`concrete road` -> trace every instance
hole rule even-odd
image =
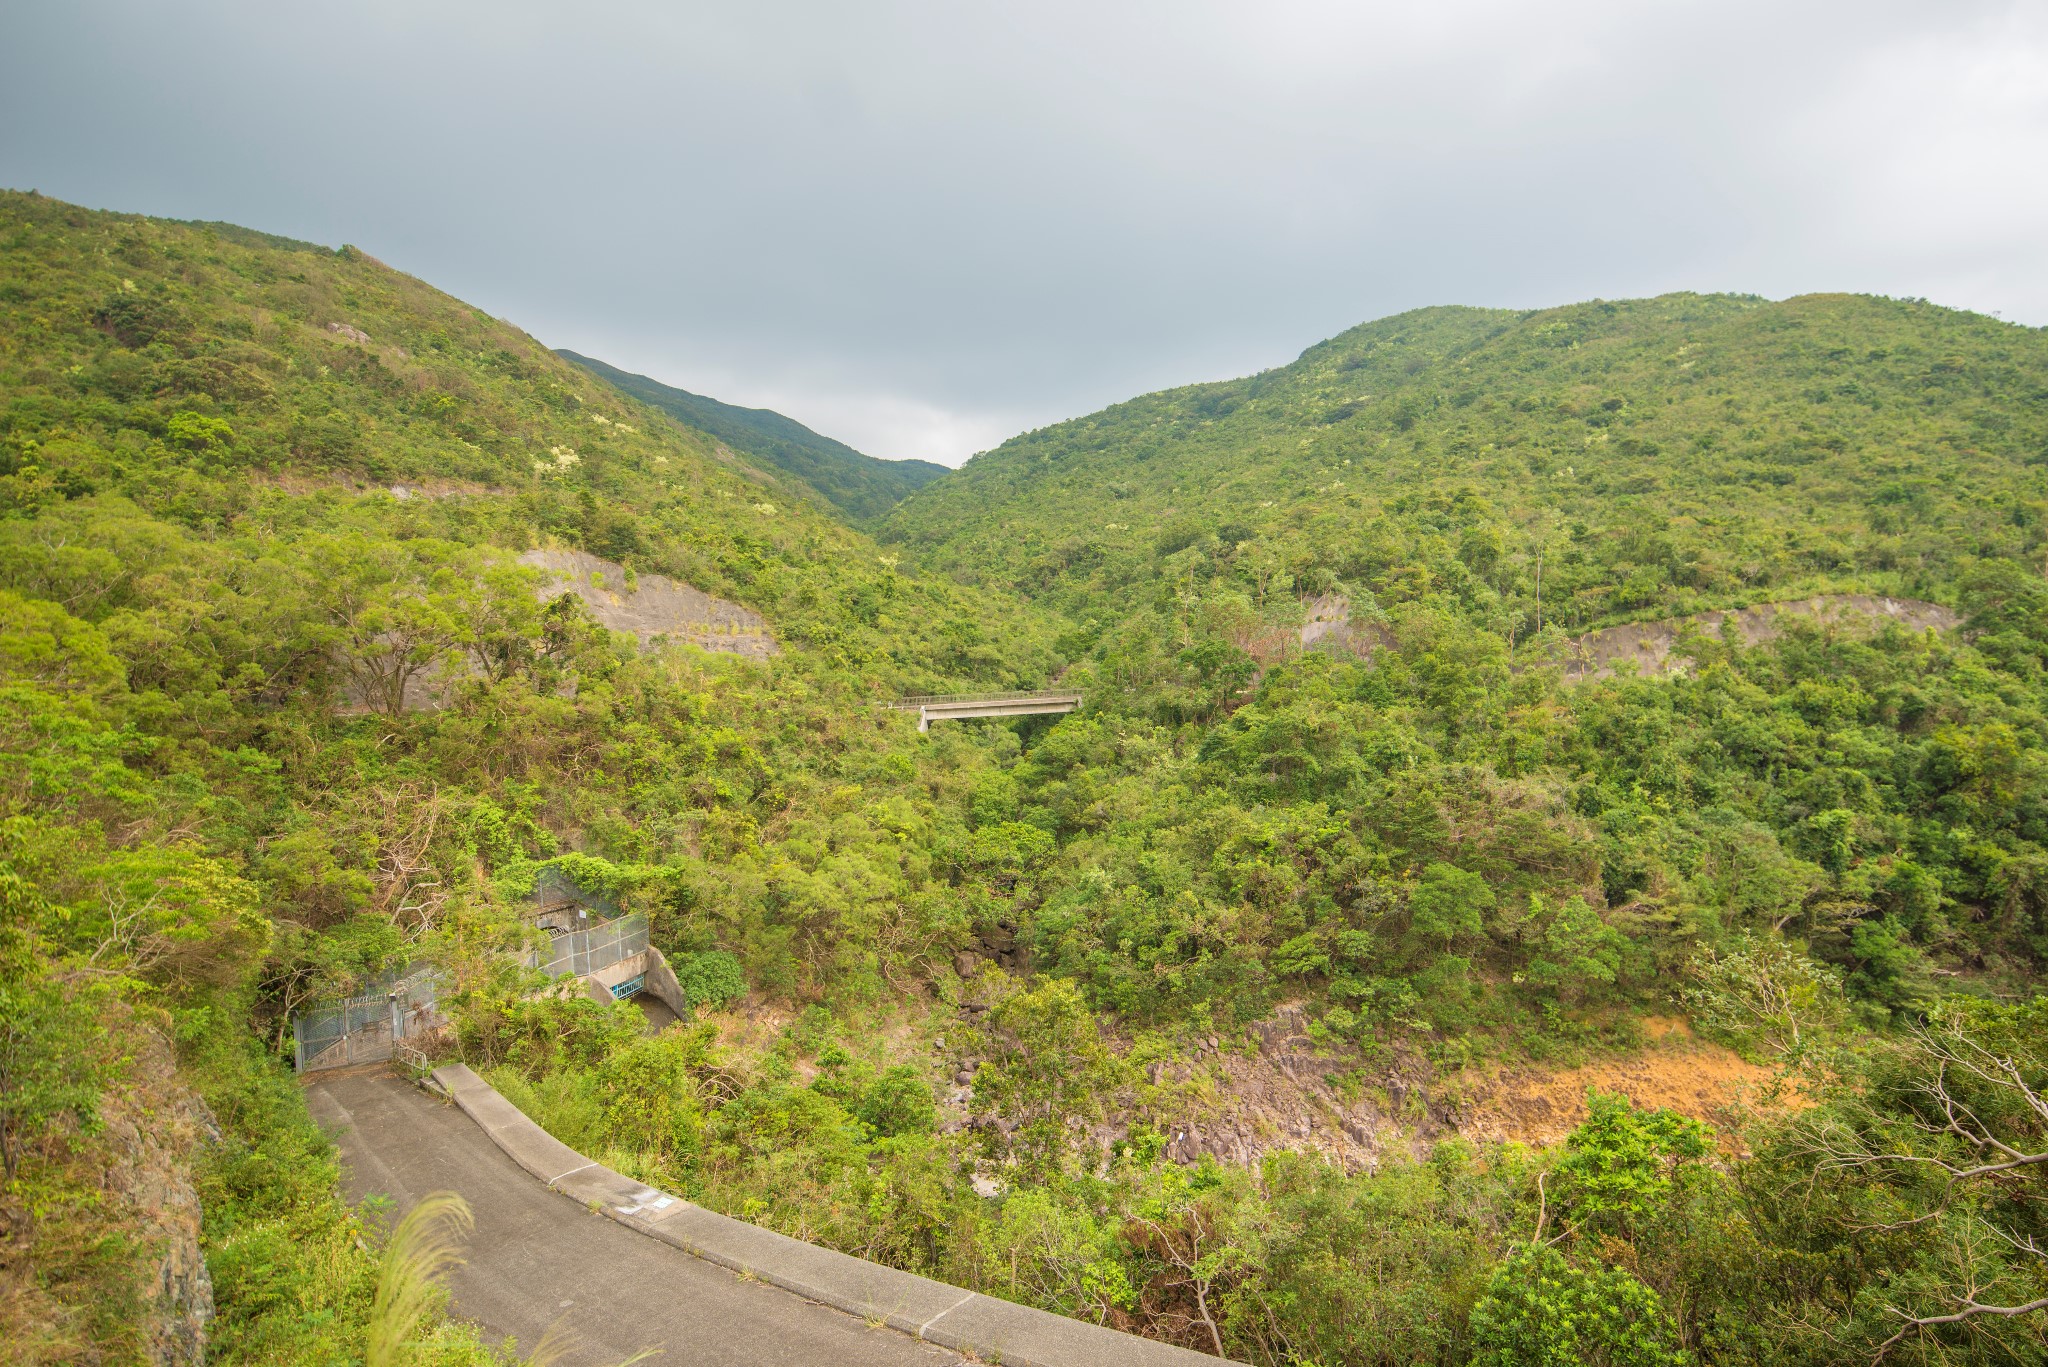
[[[450,1279],[456,1312],[481,1324],[493,1344],[510,1337],[527,1350],[559,1319],[579,1340],[561,1367],[606,1367],[645,1349],[661,1349],[651,1366],[829,1364],[833,1367],[948,1367],[962,1361],[956,1354],[757,1282],[744,1282],[735,1274],[582,1208],[522,1171],[465,1114],[386,1073],[323,1076],[306,1087],[311,1113],[341,1147],[346,1192],[353,1203],[378,1193],[392,1198],[400,1215],[428,1192],[451,1189],[466,1198],[477,1222],[464,1265]]]

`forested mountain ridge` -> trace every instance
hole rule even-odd
[[[1078,615],[1157,597],[1191,555],[1195,577],[1310,594],[1341,582],[1393,603],[1475,576],[1502,631],[1525,636],[1536,627],[1536,559],[1544,558],[1544,620],[1573,630],[1851,583],[1924,598],[1967,559],[2034,554],[2048,482],[2048,335],[1920,302],[1818,294],[1771,303],[1752,297],[1675,295],[1526,312],[1464,308],[1423,309],[1366,324],[1310,348],[1294,363],[1244,379],[1162,392],[1015,438],[899,507],[882,532],[940,568],[1046,595]]]
[[[9,195],[0,204],[0,1339],[32,1361],[151,1359],[201,1333],[216,1364],[360,1361],[380,1312],[377,1220],[348,1210],[287,1068],[290,1014],[405,964],[435,967],[451,1028],[428,1047],[470,1063],[558,1138],[651,1186],[863,1256],[1070,1314],[1265,1364],[2041,1363],[2048,1127],[2048,585],[2042,573],[2040,335],[1911,303],[1683,297],[1531,314],[1435,309],[1359,329],[1266,376],[1153,396],[1018,440],[910,497],[881,546],[524,336],[358,253]],[[697,1018],[652,1034],[634,1008],[562,996],[520,961],[540,878],[645,915]],[[1553,653],[1567,632],[1811,591],[1917,594],[1941,609],[1855,627],[1819,618],[1678,639],[1688,671],[1568,680]],[[659,572],[781,648],[760,660],[604,631],[589,613]],[[893,691],[1038,685],[1056,675],[1089,698],[1075,716],[933,728],[872,705]],[[1673,1049],[1761,1087],[1659,1100],[1580,1094],[1581,1064],[1654,1069]],[[1560,1120],[1526,1148],[1480,1114],[1509,1071]],[[1373,651],[1269,649],[1340,597]],[[415,1351],[453,1365],[498,1360],[460,1320],[428,1316]],[[556,595],[523,554],[577,580]]]
[[[0,490],[17,509],[53,508],[88,494],[144,500],[159,514],[197,529],[221,524],[274,497],[305,492],[307,475],[336,475],[336,489],[419,480],[461,496],[423,499],[403,517],[445,535],[450,518],[469,528],[462,538],[522,549],[539,537],[562,537],[612,559],[651,568],[766,611],[800,639],[816,621],[820,640],[863,662],[925,657],[907,641],[934,620],[924,595],[955,593],[946,583],[912,583],[879,562],[869,543],[797,498],[778,506],[757,477],[716,457],[714,439],[634,403],[519,333],[348,247],[335,252],[257,234],[73,210],[49,200],[9,194],[4,204],[9,462]],[[881,625],[883,605],[900,590],[921,604],[906,619]],[[951,616],[954,631],[976,638],[988,608]],[[987,664],[967,647],[957,661],[970,675]]]
[[[800,480],[851,519],[860,522],[876,520],[907,495],[947,472],[943,466],[917,460],[884,460],[863,454],[772,410],[745,408],[675,388],[565,349],[555,353],[585,368],[631,396],[727,443],[735,451]]]
[[[1017,603],[897,569],[897,559],[802,498],[784,497],[714,440],[618,393],[520,332],[350,249],[0,195],[0,1338],[34,1362],[110,1354],[122,1361],[204,1333],[213,1362],[326,1362],[362,1352],[377,1271],[364,1226],[337,1201],[332,1160],[275,1056],[290,1012],[392,966],[424,959],[478,965],[463,991],[517,1009],[518,911],[538,862],[593,853],[591,878],[641,878],[662,869],[662,943],[679,955],[759,939],[770,980],[819,973],[881,991],[898,955],[942,954],[964,932],[932,880],[942,817],[921,774],[944,786],[973,770],[974,755],[937,756],[875,696],[948,687],[1018,687],[1052,670],[1051,629]],[[782,648],[771,662],[643,646],[602,629],[583,606],[655,572],[762,616]],[[611,561],[619,580],[546,599],[548,576],[519,562],[533,548]],[[204,1212],[204,1232],[143,1201],[158,1186]],[[475,1348],[470,1332],[441,1322],[437,1342],[458,1362]],[[139,1140],[130,1118],[147,1113],[211,1118],[164,1123]],[[195,1236],[202,1240],[216,1314],[206,1323]],[[441,704],[408,705],[422,680]]]

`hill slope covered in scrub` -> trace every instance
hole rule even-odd
[[[881,545],[515,331],[356,252],[0,195],[0,907],[0,1339],[32,1360],[151,1360],[203,1330],[215,1363],[356,1360],[372,1319],[379,1232],[347,1209],[283,1061],[291,1010],[407,963],[438,964],[458,1055],[569,1144],[693,1201],[953,1282],[1261,1364],[2037,1362],[2043,1318],[1959,1310],[2024,1307],[2040,1288],[2048,1028],[2035,988],[2048,954],[2048,594],[2043,582],[2041,335],[1910,303],[1680,298],[1525,315],[1442,309],[1365,326],[1264,377],[1148,398],[1018,440],[910,497]],[[640,913],[690,989],[698,1019],[654,1036],[631,1008],[546,997],[514,951],[541,878]],[[1038,685],[1056,676],[1089,694],[1076,716],[913,730],[878,694]],[[1636,619],[1700,613],[1732,631],[1656,640],[1690,670],[1568,680],[1559,640]],[[1826,593],[1926,600],[1892,619],[1727,612]],[[484,1361],[474,1329],[443,1315],[426,1326],[437,1362]],[[1340,602],[1370,653],[1299,649]]]
[[[1942,1049],[2010,1047],[2037,1092],[2048,1050],[2032,1000],[2048,950],[2047,766],[2048,334],[1917,302],[1678,296],[1539,312],[1429,309],[1359,327],[1262,376],[1151,395],[1014,439],[900,504],[879,532],[929,567],[1022,592],[1073,620],[1066,678],[1097,701],[1024,754],[987,808],[1054,837],[1018,880],[1005,920],[1040,972],[1073,979],[1093,1003],[1193,1043],[1194,1064],[1161,1061],[1132,1101],[1179,1157],[1268,1155],[1264,1191],[1288,1188],[1275,1149],[1381,1162],[1391,1136],[1489,1131],[1474,1119],[1491,1071],[1641,1044],[1641,1022],[1677,1008],[1720,1039],[1798,1074],[1827,1052],[1843,1070],[1804,1119],[1756,1125],[1753,1162],[1651,1217],[1497,1263],[1479,1306],[1456,1305],[1451,1270],[1365,1299],[1469,1328],[1503,1362],[1540,1358],[1543,1279],[1561,1288],[1622,1256],[1671,1311],[1673,1342],[1712,1359],[1866,1360],[1911,1315],[1953,1312],[1967,1288],[1935,1269],[1983,1220],[1913,1205],[1911,1165],[1844,1157],[1825,1127],[1897,1135],[1899,1097],[1941,1065],[1924,1023],[1957,1032]],[[1572,637],[1649,619],[1728,623],[1674,643],[1694,664],[1678,678],[1568,678]],[[1209,1065],[1201,1028],[1292,1005],[1286,1043],[1255,1027],[1264,1076]],[[1278,1343],[1246,1317],[1237,1328],[1249,1356],[1383,1360],[1326,1319]],[[1741,607],[1919,599],[1910,609],[1783,625],[1752,650]],[[1998,1352],[2039,1334],[2038,1320],[1910,1332],[1913,1353]],[[1308,1225],[1267,1226],[1285,1199],[1236,1227],[1264,1259],[1313,1258]],[[1926,1237],[1876,1251],[1850,1208],[1896,1201]],[[1800,1189],[1796,1232],[1721,1201]],[[1874,1261],[1828,1291],[1790,1271],[1804,1255]],[[1287,647],[1343,615],[1371,653]],[[2027,1304],[2032,1254],[1992,1260],[2004,1304]],[[1411,1326],[1395,1339],[1456,1359],[1484,1345]],[[1596,1105],[1571,1146],[1590,1155],[1624,1131]],[[1759,1257],[1699,1239],[1708,1207]],[[1298,1273],[1235,1283],[1253,1297],[1302,1291]],[[1723,1281],[1715,1257],[1755,1270]],[[1919,1288],[1887,1301],[1881,1279]]]
[[[583,850],[663,872],[665,896],[712,919],[663,929],[672,950],[760,947],[756,977],[795,992],[805,980],[885,987],[896,959],[950,948],[950,906],[934,898],[932,843],[946,827],[923,780],[931,750],[870,704],[879,693],[1036,684],[1053,667],[1048,630],[1021,604],[896,569],[896,556],[718,453],[715,440],[635,403],[516,331],[355,251],[75,208],[34,195],[0,195],[0,857],[6,872],[5,1009],[42,1053],[6,1056],[7,1286],[0,1337],[48,1356],[142,1343],[155,1331],[128,1291],[194,1256],[139,1209],[98,1207],[102,1168],[129,1161],[92,1114],[127,1115],[145,1082],[161,1100],[169,1068],[214,1106],[225,1140],[198,1144],[204,1124],[166,1131],[191,1149],[219,1315],[210,1329],[214,1361],[329,1361],[362,1334],[370,1268],[321,1158],[298,1098],[267,1054],[292,1006],[414,957],[471,955],[517,931],[518,889],[537,861]],[[782,646],[772,662],[658,647],[603,631],[577,593],[545,598],[550,576],[519,561],[536,548],[565,563],[613,562],[631,599],[638,573],[717,596]],[[132,1256],[94,1239],[95,1224],[136,1237]],[[443,707],[408,710],[421,681],[433,681]]]
[[[1346,583],[1391,606],[1435,591],[1468,595],[1518,639],[1536,629],[1536,560],[1544,559],[1544,622],[1575,631],[1632,618],[1674,615],[1843,582],[1926,598],[1970,559],[2027,555],[2039,542],[2048,440],[2048,338],[2038,331],[1912,301],[1813,295],[1771,304],[1751,297],[1676,295],[1521,313],[1471,308],[1424,309],[1366,324],[1308,349],[1296,362],[1249,378],[1157,393],[1013,439],[897,509],[885,530],[936,565],[1047,596],[1080,614],[1171,597],[1177,582],[1232,585],[1258,600]]]
[[[628,394],[694,428],[718,438],[740,454],[798,479],[856,523],[877,519],[911,493],[947,472],[945,467],[919,460],[882,460],[857,451],[772,410],[744,408],[678,389],[565,349],[555,353],[576,363]]]

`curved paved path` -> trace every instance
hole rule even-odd
[[[401,1214],[428,1192],[453,1189],[467,1199],[477,1222],[464,1265],[450,1279],[456,1312],[480,1323],[494,1344],[511,1335],[526,1350],[559,1318],[580,1340],[561,1367],[605,1367],[644,1349],[662,1349],[655,1367],[695,1367],[699,1364],[829,1364],[833,1367],[946,1367],[963,1361],[955,1353],[886,1329],[871,1329],[858,1319],[728,1271],[578,1206],[526,1174],[464,1113],[382,1072],[323,1076],[305,1088],[311,1113],[340,1145],[349,1200],[381,1194],[392,1198]]]

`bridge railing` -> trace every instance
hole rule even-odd
[[[886,706],[897,709],[912,710],[932,706],[985,704],[1011,702],[1049,702],[1080,701],[1082,697],[1080,690],[1064,690],[1054,689],[972,694],[910,695],[888,702]]]

